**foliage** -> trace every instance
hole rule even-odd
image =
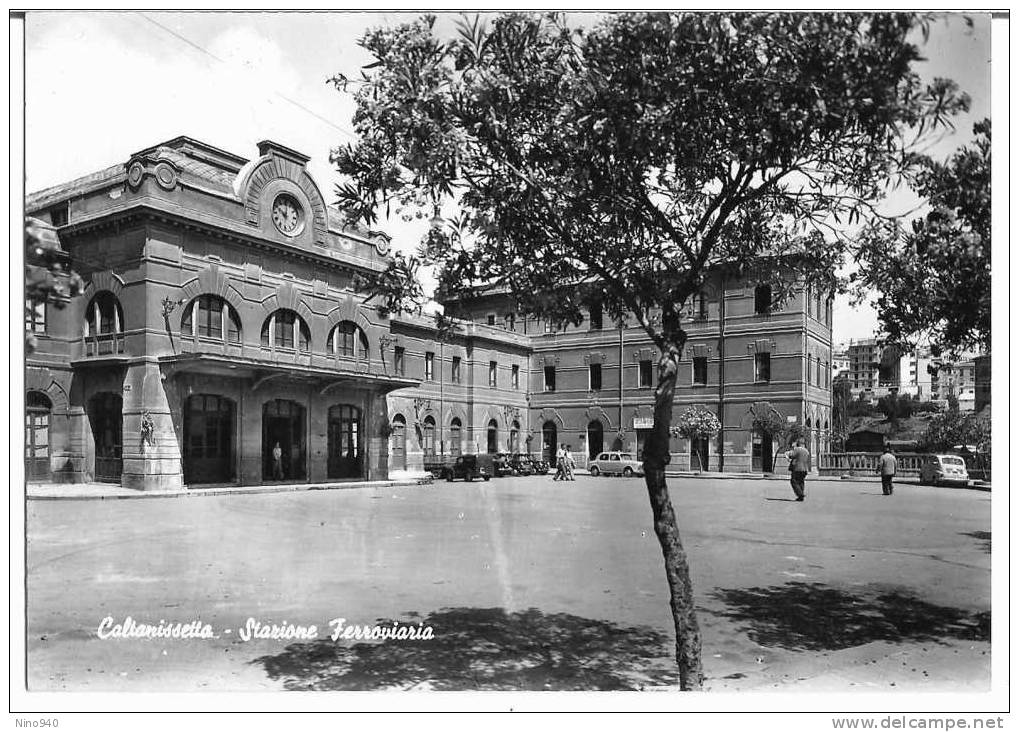
[[[901,419],[907,419],[914,413],[917,403],[913,400],[907,397],[901,397],[895,393],[891,393],[882,397],[878,400],[877,409],[889,420],[893,422],[897,422]]]
[[[492,280],[509,286],[525,310],[558,322],[580,322],[586,304],[596,298],[613,318],[630,311],[657,344],[683,343],[678,317],[686,300],[700,288],[706,266],[722,264],[790,288],[797,274],[829,288],[843,248],[832,244],[837,222],[866,218],[889,177],[909,169],[914,159],[903,147],[902,126],[935,128],[968,103],[951,82],[939,80],[926,89],[911,68],[920,51],[905,39],[918,22],[913,16],[894,14],[653,14],[615,14],[587,33],[568,29],[560,16],[499,15],[489,25],[462,22],[458,36],[446,42],[432,32],[434,18],[369,31],[359,42],[376,58],[359,81],[335,76],[338,88],[356,88],[358,144],[335,149],[331,158],[347,181],[337,189],[341,205],[367,223],[394,204],[403,215],[431,213],[443,198],[455,197],[464,213],[442,231],[430,230],[420,260],[439,263],[447,292]],[[386,302],[396,305],[400,285],[413,289],[408,277],[397,277]],[[584,282],[587,286],[564,290],[563,282]]]
[[[791,445],[800,439],[806,440],[808,437],[808,431],[804,424],[797,422],[787,424],[783,432],[787,443]]]
[[[721,430],[721,423],[714,413],[702,407],[691,407],[680,415],[672,429],[673,434],[683,438],[692,440],[703,439],[710,439],[716,436]]]
[[[991,426],[989,419],[985,416],[974,414],[964,415],[957,410],[951,409],[932,417],[919,442],[920,450],[927,452],[936,452],[948,450],[961,445],[975,445],[979,451],[990,451]]]
[[[851,400],[851,391],[848,379],[843,376],[839,376],[832,380],[832,438],[836,447],[841,448],[848,436],[849,428],[849,407]]]
[[[84,289],[84,282],[69,266],[70,259],[67,253],[60,248],[59,240],[53,227],[35,218],[25,217],[25,305],[27,317],[33,303],[44,303],[62,310],[71,297],[79,295]],[[26,354],[32,354],[37,344],[34,334],[28,332],[25,337]]]
[[[857,283],[878,291],[877,308],[881,325],[892,342],[905,343],[927,338],[936,349],[953,352],[978,347],[987,350],[991,344],[991,220],[990,216],[991,134],[990,121],[986,119],[974,125],[975,141],[957,152],[944,164],[925,158],[914,177],[914,185],[931,207],[930,213],[907,226],[898,221],[876,223],[861,239],[860,257],[862,268],[854,277]]]
[[[752,415],[751,429],[756,432],[773,436],[782,435],[787,428],[787,423],[782,415],[768,402],[756,402],[749,408]]]
[[[850,402],[847,407],[847,413],[849,417],[869,417],[875,415],[875,410],[873,406],[864,396],[862,391],[858,398]]]

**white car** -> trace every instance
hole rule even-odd
[[[924,459],[919,472],[919,481],[921,485],[937,485],[945,483],[954,483],[969,484],[969,475],[964,461],[961,457],[954,455],[928,455]]]
[[[606,475],[620,475],[628,477],[634,475],[643,475],[643,463],[636,459],[632,453],[618,452],[601,452],[595,459],[591,460],[588,466],[588,471],[591,476]]]

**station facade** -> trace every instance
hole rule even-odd
[[[381,314],[354,291],[355,277],[383,270],[389,262],[389,239],[382,233],[345,227],[307,171],[308,157],[270,140],[258,144],[258,155],[249,160],[190,138],[180,137],[144,150],[103,171],[28,196],[25,213],[54,227],[75,271],[86,281],[85,291],[59,310],[50,303],[27,303],[26,324],[37,342],[26,363],[25,461],[28,480],[64,482],[106,481],[141,490],[377,479],[421,475],[426,462],[468,452],[547,452],[558,442],[570,443],[582,462],[597,446],[641,450],[652,402],[645,362],[657,358],[649,340],[633,327],[604,328],[594,320],[558,332],[517,315],[504,292],[444,305],[459,319],[452,331],[437,332],[431,316]],[[767,446],[747,427],[752,405],[803,421],[812,436],[815,454],[826,445],[830,421],[831,302],[806,294],[764,314],[754,312],[754,286],[726,281],[708,295],[692,322],[685,359],[696,371],[695,382],[677,391],[677,414],[687,405],[700,404],[722,416],[723,434],[701,462],[729,471],[770,469]],[[673,463],[689,468],[691,454],[706,448],[675,440]]]

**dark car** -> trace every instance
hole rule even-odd
[[[498,453],[493,456],[493,474],[497,477],[501,477],[513,474],[512,467],[510,463],[511,456],[507,453]]]
[[[514,454],[509,459],[509,466],[513,475],[521,475],[525,476],[530,475],[534,472],[534,467],[532,459],[527,454]]]
[[[492,455],[483,454],[479,455],[459,455],[452,464],[445,467],[443,474],[447,481],[452,481],[458,478],[471,481],[479,477],[486,481],[490,480],[494,472]]]

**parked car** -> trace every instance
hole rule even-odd
[[[509,459],[509,467],[513,475],[522,475],[526,476],[534,473],[534,465],[532,460],[527,454],[514,454]]]
[[[937,485],[945,483],[954,483],[969,484],[969,475],[964,460],[961,456],[940,454],[925,456],[919,472],[919,481],[921,485]]]
[[[457,457],[453,463],[444,469],[443,474],[447,481],[452,481],[459,478],[468,481],[473,481],[477,476],[488,482],[494,473],[494,463],[492,455],[484,454],[475,455],[470,454]]]
[[[498,453],[493,456],[493,474],[497,477],[502,477],[513,473],[510,463],[510,455],[507,453]]]
[[[602,452],[588,464],[588,473],[593,476],[603,475],[622,475],[628,477],[634,475],[643,475],[643,465],[632,453],[616,452]]]

